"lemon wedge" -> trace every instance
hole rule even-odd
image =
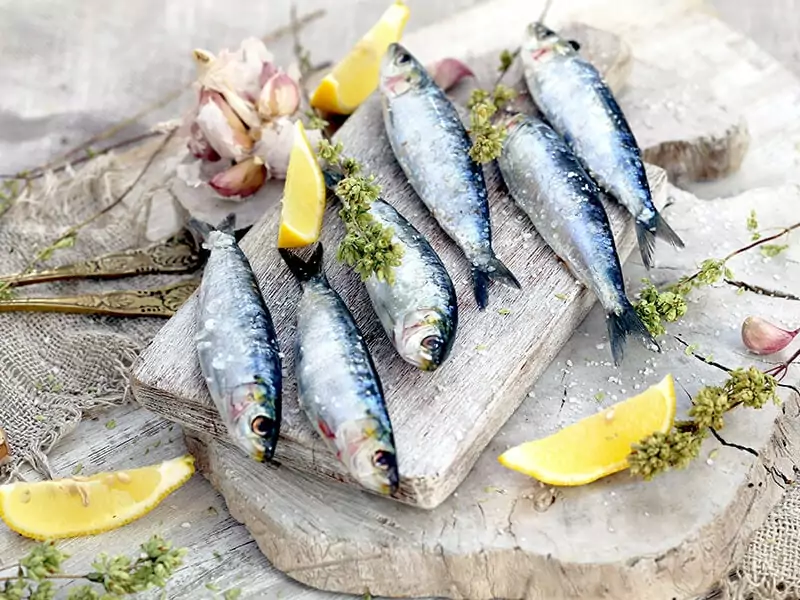
[[[306,246],[315,243],[320,237],[326,201],[326,191],[324,178],[315,153],[310,144],[301,120],[296,120],[295,125],[295,134],[286,175],[278,237],[278,248],[290,248]]]
[[[188,480],[194,472],[194,459],[190,454],[158,464],[135,469],[101,473],[86,477],[74,477],[57,480],[28,483],[22,482],[0,486],[0,518],[14,531],[28,538],[44,540],[91,535],[111,530],[138,519],[158,505],[162,500]]]
[[[573,486],[582,485],[627,468],[627,458],[631,451],[631,445],[656,432],[667,432],[673,426],[676,410],[676,400],[672,375],[667,375],[662,381],[638,395],[613,405],[596,414],[576,422],[545,438],[524,443],[508,450],[498,458],[503,466],[531,476],[546,484],[558,486]]]
[[[320,83],[309,100],[312,106],[327,112],[345,115],[351,114],[356,108],[374,92],[378,84],[381,61],[389,45],[400,40],[410,13],[409,9],[402,1],[397,1],[388,8],[376,23]]]

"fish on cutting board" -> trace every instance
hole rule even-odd
[[[284,249],[279,249],[281,256],[302,287],[302,296],[297,307],[295,350],[295,370],[299,404],[314,428],[356,481],[369,490],[386,495],[395,494],[399,480],[393,429],[385,403],[381,382],[361,332],[340,296],[329,284],[323,266],[323,246],[319,243],[308,262]]]
[[[624,206],[634,216],[638,244],[644,265],[648,268],[652,267],[655,238],[660,238],[676,247],[684,247],[683,242],[662,217],[654,205],[640,149],[625,117],[610,89],[594,66],[579,55],[576,44],[562,38],[539,21],[529,25],[521,53],[526,84],[533,100],[551,126],[565,139],[594,180],[615,200]]]
[[[424,236],[388,202],[379,197],[370,206],[369,215],[384,228],[393,230],[392,245],[402,247],[403,253],[399,264],[392,268],[393,282],[379,280],[373,273],[364,283],[374,310],[380,321],[387,336],[400,356],[407,362],[423,370],[434,371],[448,359],[455,340],[458,323],[458,307],[454,285],[441,259]],[[344,175],[330,169],[324,172],[327,187],[333,190]]]
[[[396,43],[389,46],[381,67],[380,89],[385,127],[394,155],[414,190],[443,229],[461,249],[472,266],[473,289],[480,310],[488,306],[488,281],[493,280],[518,289],[520,285],[515,276],[495,255],[492,245],[492,235],[487,190],[482,167],[469,156],[471,141],[453,105],[419,62],[401,45]]]
[[[622,271],[610,225],[601,201],[601,191],[561,136],[540,119],[517,114],[507,119],[504,123],[507,133],[498,163],[502,176],[514,201],[525,212],[547,244],[569,267],[576,278],[596,295],[605,311],[611,350],[615,365],[622,361],[625,338],[635,333],[650,346],[658,346],[638,316],[626,294]]]
[[[213,401],[227,427],[230,438],[243,451],[257,461],[272,460],[277,444],[281,422],[282,378],[280,350],[274,326],[248,259],[239,247],[234,236],[235,215],[231,214],[216,228],[192,218],[188,225],[204,240],[203,244],[210,252],[200,285],[198,300],[196,347],[201,370]]]

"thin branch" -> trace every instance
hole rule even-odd
[[[787,234],[796,229],[800,228],[800,222],[799,222],[785,228],[773,235],[760,239],[749,244],[730,253],[721,260],[722,264],[725,264],[729,260],[735,256],[756,247],[779,238]],[[683,284],[690,282],[699,276],[702,271],[698,270],[697,272],[679,282]]]
[[[736,280],[724,279],[725,283],[741,289],[762,295],[789,300],[800,301],[800,297],[791,293],[778,290],[773,290],[742,281]]]
[[[759,455],[757,451],[749,447],[730,442],[728,442],[719,435],[715,428],[709,426],[708,430],[709,429],[714,437],[718,440],[720,444],[726,447],[734,448],[751,454],[754,456],[758,457]]]
[[[138,121],[145,116],[168,105],[182,95],[186,90],[190,88],[194,79],[173,90],[155,102],[145,107],[134,115],[119,122],[105,130],[93,136],[47,163],[32,170],[28,173],[23,172],[11,175],[7,174],[0,175],[0,179],[36,179],[42,177],[45,172],[52,170],[63,170],[68,164],[88,160],[98,153],[88,153],[76,160],[69,160],[75,155],[88,150],[92,145],[110,138]],[[265,43],[272,42],[292,32],[293,28],[302,27],[318,19],[326,14],[326,9],[319,9],[296,19],[296,23],[281,27],[265,35],[262,39]],[[118,144],[123,146],[140,140],[135,137]],[[159,132],[150,132],[144,137],[151,137]],[[101,152],[107,152],[112,148],[110,147]]]
[[[729,373],[733,370],[704,356],[692,350],[691,355],[707,364],[715,367],[727,373]],[[683,345],[683,346],[688,348],[690,345],[685,341],[677,335],[673,335],[673,338]]]
[[[42,579],[62,579],[75,580],[86,579],[85,575],[58,574],[57,574],[49,574]],[[14,576],[12,577],[0,577],[0,582],[11,581],[16,580],[20,578],[19,576]]]

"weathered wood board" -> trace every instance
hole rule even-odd
[[[527,398],[486,449],[457,492],[433,511],[417,511],[311,476],[284,470],[263,471],[212,437],[187,431],[187,444],[199,460],[200,468],[225,498],[232,515],[246,525],[271,563],[298,581],[330,591],[405,597],[430,596],[469,600],[515,599],[538,600],[665,600],[695,598],[719,581],[744,551],[749,536],[781,496],[800,463],[800,397],[784,389],[782,406],[732,412],[720,434],[728,441],[749,448],[759,456],[707,439],[692,466],[644,482],[623,472],[584,487],[552,489],[502,467],[495,458],[508,447],[543,436],[653,384],[670,372],[677,380],[680,419],[690,405],[688,393],[726,378],[719,369],[683,352],[685,347],[671,338],[665,339],[663,356],[632,345],[621,368],[615,370],[607,360],[604,317],[598,305],[544,373]],[[665,252],[660,267],[650,274],[658,282],[672,279],[709,255],[720,256],[749,242],[745,222],[750,209],[757,205],[763,228],[774,228],[796,217],[800,187],[764,188],[735,197],[706,201],[672,187],[669,194],[676,200],[666,213],[689,247],[685,253]],[[780,323],[795,323],[800,315],[797,302],[737,293],[737,288],[725,285],[695,293],[686,319],[670,330],[728,367],[773,364],[776,356],[761,360],[747,355],[739,340],[740,323],[747,314],[763,314]],[[780,289],[800,288],[800,271],[787,276],[787,262],[800,258],[797,246],[793,253],[765,265],[759,253],[731,261],[735,273],[755,284],[775,288],[775,275],[780,275]],[[646,275],[640,267],[630,271],[630,280]],[[788,381],[795,381],[800,369],[795,368]]]
[[[508,198],[494,169],[487,169],[495,251],[523,283],[522,293],[494,285],[489,309],[481,314],[475,306],[467,264],[455,246],[443,234],[406,183],[386,141],[377,98],[373,97],[351,117],[337,135],[349,152],[379,177],[386,198],[419,228],[440,254],[454,281],[459,299],[459,332],[450,361],[435,373],[420,373],[399,359],[382,331],[358,278],[331,257],[342,232],[333,205],[328,208],[322,241],[329,251],[326,263],[331,283],[342,295],[363,331],[387,392],[387,402],[397,439],[401,478],[399,500],[425,508],[434,508],[456,488],[486,445],[593,304],[595,298],[580,286],[536,235],[530,223]],[[276,460],[290,468],[349,482],[341,466],[318,439],[297,406],[293,381],[292,330],[299,290],[274,249],[279,207],[273,205],[243,241],[273,315],[285,357],[284,422]],[[193,297],[158,335],[134,369],[133,393],[142,405],[189,428],[209,432],[223,439],[226,433],[205,389],[194,352],[195,302]],[[718,103],[705,100],[693,108],[697,126],[676,141],[691,149],[709,139],[725,150],[716,160],[726,160],[730,171],[738,166],[746,146],[746,127],[720,126]],[[620,87],[629,69],[630,51],[616,37],[573,25],[572,33],[581,40],[584,50],[609,72],[616,87]],[[607,206],[621,258],[625,258],[634,246],[632,224],[618,205]],[[659,153],[664,167],[693,174],[707,152]],[[648,110],[630,114],[643,146],[651,151],[674,139],[639,126],[642,115],[651,116],[650,103],[643,101]],[[493,81],[496,55],[470,61],[481,80]],[[657,205],[664,205],[663,176],[650,179]],[[657,94],[651,86],[643,92],[648,99]],[[462,103],[469,89],[460,89]]]

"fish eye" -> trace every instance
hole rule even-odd
[[[578,41],[573,40],[569,40],[568,43],[572,48],[573,50],[578,51],[580,50],[581,46]]]
[[[431,335],[424,338],[421,343],[423,347],[430,351],[435,352],[443,346],[443,342],[440,337],[435,335]]]
[[[399,65],[404,65],[409,63],[410,61],[410,56],[405,53],[401,53],[397,56],[396,60],[396,64]]]
[[[265,437],[272,433],[272,420],[262,415],[258,415],[250,422],[251,429],[255,434],[261,437]]]
[[[379,450],[373,455],[372,460],[374,466],[384,471],[389,469],[394,463],[393,457],[391,453],[383,450]]]

